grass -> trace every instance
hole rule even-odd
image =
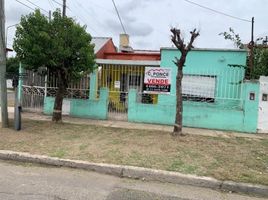
[[[20,132],[16,132],[10,129],[0,129],[0,149],[26,152],[62,158],[77,159],[94,162],[129,165],[173,171],[214,177],[221,180],[230,180],[268,185],[268,139],[230,138],[216,137],[194,136],[188,135],[184,137],[174,138],[170,136],[168,132],[141,130],[132,130],[84,125],[56,124],[49,122],[32,121],[28,120],[23,122],[23,130]]]

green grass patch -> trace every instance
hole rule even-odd
[[[87,125],[55,124],[51,122],[24,120],[22,129],[19,133],[11,129],[0,129],[0,149],[28,152],[34,154],[48,155],[49,156],[94,162],[137,166],[178,172],[190,174],[209,176],[222,180],[228,180],[261,184],[268,185],[268,138],[260,139],[239,138],[233,137],[228,138],[218,137],[210,137],[194,135],[188,135],[184,137],[173,138],[169,133],[160,131],[138,130],[132,130],[119,128],[101,127]]]

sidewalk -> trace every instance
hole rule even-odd
[[[8,112],[9,118],[14,118],[14,108],[12,107],[8,107]],[[1,109],[1,105],[0,108],[0,124],[2,121]]]
[[[128,122],[126,121],[99,120],[80,118],[76,118],[67,116],[63,116],[63,121],[66,123],[77,124],[94,125],[106,127],[121,128],[127,129],[148,130],[155,130],[159,131],[172,132],[173,128],[172,126],[166,125],[149,124],[139,123]],[[243,133],[227,131],[215,130],[195,128],[184,127],[183,130],[184,134],[197,135],[213,137],[219,137],[228,138],[237,137],[257,139],[261,139],[265,138],[268,139],[268,134],[255,134]],[[51,121],[51,116],[44,115],[40,113],[23,112],[22,114],[22,118],[25,119],[37,120],[46,121]],[[14,116],[14,108],[12,107],[8,107],[9,117],[11,120]],[[1,121],[1,114],[0,116],[0,123]],[[0,111],[1,113],[1,109],[0,107]]]
[[[139,123],[135,123],[124,121],[101,120],[86,119],[80,118],[76,118],[67,116],[63,116],[63,121],[66,123],[80,124],[93,125],[101,126],[105,127],[122,128],[128,129],[147,130],[155,130],[159,131],[172,132],[173,128],[172,126],[165,125],[149,124]],[[268,134],[254,134],[242,133],[226,131],[214,130],[204,129],[192,128],[184,127],[182,131],[186,134],[197,135],[213,137],[222,137],[226,138],[239,137],[256,139],[260,139],[267,138],[268,140]],[[25,119],[48,121],[52,120],[51,119],[51,116],[44,115],[40,113],[30,113],[26,112],[21,115]]]
[[[223,190],[250,193],[263,194],[267,194],[268,186],[254,185],[254,183],[267,185],[266,172],[262,170],[265,168],[265,157],[267,150],[265,143],[268,137],[264,135],[259,135],[227,132],[201,129],[185,128],[184,132],[191,134],[186,137],[178,138],[178,140],[172,139],[169,134],[172,130],[171,126],[144,124],[115,121],[106,121],[74,118],[64,116],[63,120],[66,124],[59,129],[57,124],[51,123],[51,116],[33,113],[23,113],[24,123],[22,126],[27,126],[33,124],[34,129],[26,128],[24,134],[3,134],[1,146],[11,151],[0,150],[0,159],[47,164],[52,165],[78,168],[125,177],[136,179],[157,181],[206,187]],[[126,130],[131,129],[159,130],[164,132],[149,132],[147,134],[139,136],[140,130]],[[246,177],[251,177],[249,181],[240,178],[240,174]],[[219,163],[227,163],[222,166],[214,166],[215,161]],[[71,124],[85,124],[94,126],[75,126]],[[216,174],[220,175],[222,171],[228,175],[218,176],[213,176]],[[243,140],[235,137],[246,137],[251,139]],[[240,159],[241,155],[247,155],[247,159]],[[190,161],[186,160],[180,161],[183,157],[188,157]],[[106,128],[100,126],[107,127],[119,127],[118,129]],[[200,135],[213,136],[211,137],[197,137]],[[7,133],[13,133],[13,130],[7,129]],[[97,157],[87,157],[91,153]],[[153,142],[152,139],[153,135],[157,136]],[[192,159],[199,163],[192,164]],[[182,169],[183,174],[179,172],[178,168]],[[184,175],[189,173],[200,175]],[[209,177],[201,177],[204,173]],[[183,147],[185,151],[177,150]],[[53,158],[48,156],[55,156],[60,158]],[[71,148],[65,149],[71,144]],[[169,149],[175,149],[172,153]],[[255,154],[256,150],[261,154]],[[188,171],[193,168],[194,166],[194,171]],[[36,128],[40,130],[35,133]],[[78,159],[76,161],[67,159]],[[248,182],[253,184],[243,183],[241,182]],[[51,130],[46,129],[51,126]],[[154,157],[156,152],[158,157]],[[198,158],[203,158],[201,162]],[[112,164],[102,164],[104,163],[114,163]],[[45,123],[40,121],[49,121]],[[97,142],[102,138],[100,143]],[[222,150],[224,146],[224,153]]]

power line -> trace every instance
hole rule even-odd
[[[14,0],[17,1],[19,3],[32,10],[35,11],[35,9],[22,2],[18,0]]]
[[[204,6],[189,0],[184,0],[184,1],[189,3],[200,7],[204,9],[206,9],[219,14],[229,17],[239,20],[247,22],[250,22],[251,24],[251,21],[246,19],[241,18],[231,15],[227,14],[217,10]]]
[[[49,13],[49,12],[37,5],[29,0],[25,0],[28,2],[41,10],[47,13]]]
[[[70,9],[70,13],[71,12],[76,16],[85,24],[87,24],[86,20],[84,18],[80,17],[78,16],[80,15],[75,15],[77,14],[73,11],[71,11],[73,10],[68,7],[67,8],[69,11]],[[93,28],[91,27],[87,27],[90,29],[94,32],[99,35],[97,31]]]
[[[50,0],[48,0],[49,3],[52,9],[55,9],[55,7],[52,1]]]
[[[94,21],[98,23],[99,25],[103,26],[103,24],[99,21],[97,17],[95,17],[94,12],[92,16],[91,14],[88,10],[88,9],[85,8],[82,4],[77,1],[72,1],[75,2],[77,5],[77,7],[83,10],[84,10],[85,13],[91,18],[92,18],[94,19],[90,21],[93,22],[94,22]]]
[[[114,0],[112,0],[114,6],[118,17],[122,28],[125,34],[126,34],[126,31],[121,19],[120,15]]]
[[[59,1],[53,0],[52,1],[61,6],[64,4],[57,2]]]

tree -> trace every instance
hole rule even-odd
[[[256,47],[254,49],[254,66],[251,77],[253,79],[259,79],[260,76],[268,76],[268,48],[263,45],[256,45]]]
[[[176,84],[176,95],[177,99],[176,106],[176,116],[174,128],[173,133],[174,136],[182,135],[182,118],[183,108],[182,89],[183,68],[184,67],[186,60],[187,55],[189,51],[193,48],[193,43],[198,36],[199,36],[199,32],[195,29],[194,30],[190,32],[191,36],[190,41],[187,45],[184,43],[184,39],[181,37],[181,33],[180,29],[173,28],[170,30],[172,34],[171,39],[171,40],[176,47],[180,52],[180,58],[179,60],[176,56],[175,59],[174,64],[177,66],[178,70],[177,69]]]
[[[19,63],[20,63],[18,58],[16,57],[9,57],[11,58],[7,58],[6,69],[7,74],[12,74],[16,75],[19,74]]]
[[[246,73],[245,77],[248,79],[259,79],[260,76],[268,76],[268,47],[266,43],[267,41],[263,38],[257,38],[255,42],[254,41],[253,58],[253,67],[252,72],[249,68],[249,55],[247,58],[247,62],[246,66],[241,66],[246,69]],[[248,46],[244,45],[241,39],[239,34],[235,33],[234,29],[230,27],[229,30],[221,33],[218,35],[223,35],[225,40],[231,40],[237,48],[242,49],[246,49],[247,47]],[[237,66],[235,65],[228,65],[231,66]]]
[[[53,113],[52,121],[58,122],[62,120],[62,105],[64,94],[66,91],[68,83],[79,79],[86,73],[92,72],[95,64],[94,47],[91,43],[91,35],[86,32],[85,27],[82,27],[71,18],[65,16],[61,16],[60,10],[55,11],[50,22],[45,16],[41,14],[39,10],[36,10],[35,12],[21,18],[20,24],[17,28],[13,47],[16,52],[18,57],[22,62],[27,64],[27,69],[31,69],[37,71],[40,67],[48,69],[49,73],[56,75],[58,83],[58,89],[56,95]]]
[[[240,49],[244,49],[245,47],[245,45],[243,44],[239,34],[236,34],[233,28],[230,27],[228,33],[227,31],[219,33],[219,35],[223,35],[224,39],[229,40],[230,40],[234,43],[235,47],[239,48]]]

